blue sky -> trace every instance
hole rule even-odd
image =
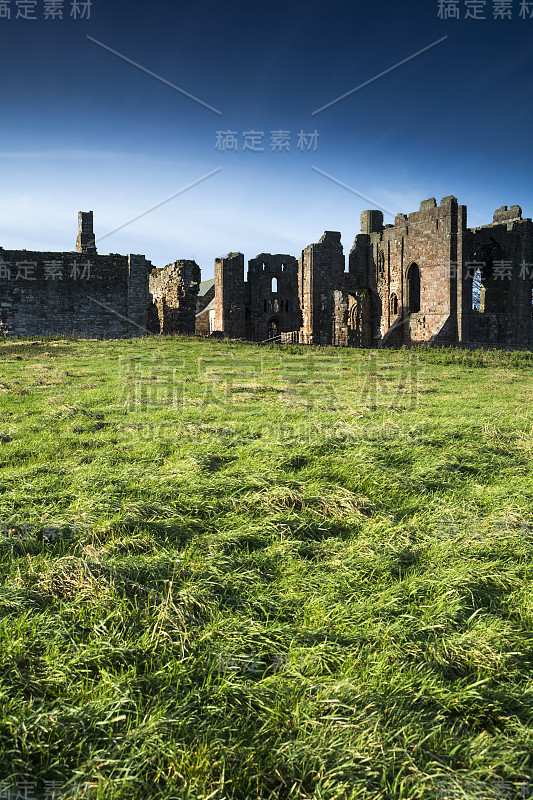
[[[296,256],[326,230],[340,230],[346,254],[359,230],[360,211],[380,206],[394,213],[417,210],[422,199],[453,194],[468,207],[469,226],[489,223],[496,207],[518,203],[526,216],[533,216],[532,166],[533,4],[515,0],[508,4],[512,17],[499,17],[502,2],[461,0],[454,4],[428,0],[372,3],[338,2],[201,3],[93,1],[89,19],[71,19],[72,0],[64,0],[64,19],[44,19],[45,0],[35,0],[36,20],[16,19],[18,0],[10,0],[11,18],[0,18],[0,63],[2,70],[0,145],[0,247],[65,250],[75,248],[78,210],[94,210],[97,237],[119,228],[99,243],[99,252],[142,252],[158,267],[179,258],[196,258],[205,279],[212,276],[214,258],[239,249],[248,260],[260,252],[287,252]],[[215,113],[104,48],[108,47],[221,112]],[[216,150],[217,131],[235,131],[239,150]],[[244,131],[263,132],[263,152],[244,151]],[[271,151],[271,131],[288,131],[290,150]],[[316,150],[298,149],[298,132],[318,133]],[[457,7],[460,18],[439,19],[439,6]],[[369,80],[369,84],[317,114],[313,112]],[[173,195],[177,196],[130,224],[125,224]],[[483,19],[464,18],[476,4]],[[312,167],[351,187],[352,192],[329,180]]]

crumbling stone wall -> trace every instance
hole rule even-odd
[[[326,231],[318,243],[309,245],[302,253],[299,263],[299,289],[302,318],[301,341],[305,344],[331,345],[335,343],[335,290],[343,289],[345,284],[344,266],[345,262],[340,232]]]
[[[195,334],[197,299],[201,276],[200,268],[193,260],[179,260],[161,269],[155,269],[150,273],[149,282],[150,303],[153,310],[150,319],[150,326],[154,333],[165,334],[178,333],[191,336]]]
[[[473,347],[533,348],[532,300],[533,256],[533,222],[529,219],[522,219],[522,210],[517,204],[508,208],[504,206],[495,211],[492,223],[468,231],[465,243],[465,250],[468,260],[468,275],[464,276],[465,286],[463,325],[463,338]],[[471,298],[474,269],[479,264],[481,283],[481,306],[479,312],[472,308]]]
[[[466,207],[458,205],[456,197],[444,197],[438,207],[434,197],[421,202],[419,211],[396,216],[394,225],[383,225],[383,214],[376,210],[363,213],[361,220],[362,233],[356,237],[349,257],[350,273],[358,287],[371,291],[373,312],[372,323],[374,345],[424,343],[437,340],[443,344],[456,343],[460,338],[460,316],[457,312],[457,302],[463,287],[457,279],[456,265],[462,262],[462,248],[466,225]]]
[[[244,280],[244,256],[238,252],[215,261],[215,329],[227,336],[255,341],[266,341],[284,334],[297,332],[301,324],[301,317],[298,288],[298,261],[291,255],[262,253],[248,261],[247,281]]]
[[[372,315],[370,291],[364,289],[351,292],[344,290],[335,290],[334,295],[335,308],[334,313],[334,332],[333,345],[349,347],[363,347],[368,348],[372,347],[372,330],[371,323]]]
[[[438,207],[434,198],[423,201],[418,212],[397,215],[394,225],[384,225],[381,211],[365,211],[361,219],[362,234],[356,236],[350,256],[350,274],[356,286],[369,289],[372,299],[372,337],[374,345],[431,344],[500,347],[527,347],[533,344],[531,314],[531,272],[524,265],[533,266],[533,233],[531,220],[522,220],[520,206],[502,207],[495,212],[492,224],[471,230],[467,228],[466,206],[459,205],[454,196],[442,198]],[[472,309],[472,285],[476,263],[482,267],[481,309]]]
[[[80,232],[78,236],[81,252],[42,252],[0,249],[0,325],[8,335],[27,336],[65,335],[74,334],[91,337],[114,338],[147,335],[148,275],[152,265],[141,255],[99,255],[94,244],[92,214],[80,217]]]
[[[533,349],[532,291],[533,287],[533,223],[517,205],[497,208],[490,224],[471,229],[467,228],[466,208],[450,195],[437,204],[435,198],[422,201],[417,212],[397,214],[393,224],[384,225],[381,210],[366,210],[361,216],[361,233],[356,236],[349,257],[349,272],[345,272],[341,233],[327,230],[319,241],[305,248],[298,263],[293,256],[263,253],[250,260],[245,282],[243,253],[233,253],[216,260],[213,284],[199,293],[200,269],[194,261],[179,260],[158,271],[141,255],[98,255],[93,229],[93,212],[79,212],[76,252],[55,253],[0,250],[0,334],[34,336],[75,333],[106,338],[143,335],[149,332],[213,335],[264,341],[274,337],[309,344],[367,347],[435,344]],[[481,286],[479,310],[473,307],[472,285],[476,266]]]
[[[295,257],[285,254],[270,254],[262,253],[249,261],[247,280],[245,284],[245,308],[246,338],[253,341],[264,341],[288,332],[300,330],[301,319],[298,290],[298,262]]]
[[[215,259],[215,329],[230,338],[245,338],[246,334],[245,319],[244,259],[243,253],[230,253],[224,258]]]

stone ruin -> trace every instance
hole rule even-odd
[[[75,252],[38,252],[22,250],[5,250],[0,247],[0,329],[5,335],[24,336],[80,335],[91,338],[114,338],[142,336],[147,334],[147,311],[149,304],[148,275],[153,268],[143,255],[98,255],[93,230],[93,212],[80,212],[78,216],[79,230]]]
[[[108,338],[144,335],[148,333],[227,337],[258,342],[279,341],[353,347],[393,347],[431,344],[476,347],[533,349],[532,295],[533,261],[533,224],[516,205],[497,209],[490,224],[468,229],[465,208],[451,195],[437,203],[434,197],[422,202],[418,211],[397,215],[393,224],[384,225],[381,210],[367,210],[361,216],[361,228],[346,260],[339,232],[326,231],[318,243],[307,245],[299,259],[287,254],[261,254],[248,261],[246,279],[243,253],[231,253],[215,261],[215,279],[201,282],[200,267],[192,260],[179,260],[159,270],[141,255],[98,255],[94,236],[92,212],[80,212],[76,253],[44,253],[0,250],[0,333],[23,336],[69,334]]]

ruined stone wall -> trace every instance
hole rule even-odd
[[[247,282],[244,278],[244,256],[237,252],[216,260],[213,286],[206,282],[199,294],[200,269],[194,261],[181,260],[155,271],[143,255],[97,254],[92,212],[79,212],[76,252],[0,251],[0,334],[27,336],[70,334],[107,338],[145,335],[149,330],[157,333],[212,334],[263,341],[280,336],[282,340],[310,344],[369,347],[432,344],[533,349],[532,293],[533,285],[533,221],[523,218],[520,206],[503,206],[495,211],[492,223],[469,230],[466,225],[466,208],[450,195],[437,204],[434,197],[422,202],[417,212],[396,215],[394,225],[384,225],[381,210],[366,210],[361,216],[361,233],[356,236],[349,258],[349,272],[345,273],[340,232],[326,231],[319,242],[305,248],[298,263],[291,255],[261,254],[248,262]],[[472,286],[475,265],[481,268],[481,310],[472,310]]]
[[[201,275],[200,267],[193,260],[179,260],[161,269],[156,269],[151,272],[149,278],[149,286],[150,302],[154,310],[150,324],[153,332],[163,334],[173,334],[194,335],[196,318],[197,298]]]
[[[215,329],[230,338],[245,338],[246,334],[245,321],[244,257],[242,253],[230,253],[224,258],[215,259]]]
[[[334,295],[335,310],[334,315],[334,333],[333,344],[337,346],[350,347],[364,347],[368,348],[372,347],[371,304],[371,292],[363,289],[354,291],[344,290],[335,290]]]
[[[419,211],[396,216],[394,225],[383,226],[381,211],[363,212],[361,223],[363,234],[356,236],[350,256],[350,273],[358,287],[370,289],[372,301],[372,325],[374,342],[394,345],[435,342],[446,344],[456,343],[459,339],[457,309],[458,290],[457,261],[461,259],[462,240],[466,229],[466,207],[458,205],[456,197],[444,197],[438,207],[434,198],[422,202]],[[418,302],[414,302],[415,284],[419,285]]]
[[[344,255],[339,232],[326,231],[318,243],[309,245],[302,253],[299,263],[299,291],[302,316],[301,341],[305,344],[329,345],[335,343],[335,300],[334,293],[336,289],[343,289],[345,285],[344,264]]]
[[[143,256],[101,255],[96,254],[20,251],[8,251],[0,248],[0,320],[8,335],[25,336],[67,335],[74,334],[95,338],[115,338],[145,335],[147,322],[147,291],[148,275],[151,265]]]
[[[472,347],[533,348],[532,298],[533,258],[533,222],[529,219],[523,219],[520,206],[504,207],[495,211],[492,223],[468,231],[465,246],[465,263],[463,273],[465,303],[463,337]],[[472,309],[472,288],[474,272],[477,267],[480,271],[481,285],[481,307],[479,311]]]
[[[298,260],[292,256],[288,255],[262,253],[248,262],[248,273],[245,285],[245,304],[246,338],[253,341],[263,341],[285,332],[296,331],[300,328],[301,322],[298,288]]]
[[[93,211],[78,213],[78,234],[75,252],[38,252],[22,250],[8,251],[0,248],[0,328],[3,334],[21,336],[81,335],[93,338],[113,338],[146,335],[148,318],[148,275],[153,265],[142,255],[126,255],[112,254],[104,256],[97,253],[93,228]]]

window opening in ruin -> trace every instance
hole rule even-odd
[[[390,299],[390,311],[391,315],[397,315],[398,313],[398,301],[397,297],[395,293],[392,293]]]
[[[507,313],[510,307],[511,273],[511,262],[502,247],[490,236],[490,243],[479,248],[473,255],[473,261],[481,264],[474,274],[472,292],[472,308],[476,307],[476,298],[475,292],[479,291],[479,313]]]
[[[275,294],[278,292],[278,282],[277,277],[273,277],[271,283],[271,292]]]
[[[420,310],[420,271],[418,266],[416,263],[412,263],[407,272],[407,305],[408,313],[418,313]]]
[[[472,287],[472,309],[480,312],[480,301],[482,281],[482,275],[481,270],[478,266],[474,273]]]

